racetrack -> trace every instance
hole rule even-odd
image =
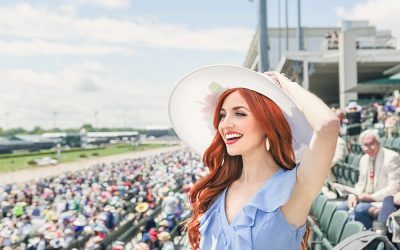
[[[24,182],[45,177],[53,176],[58,175],[64,172],[71,171],[75,171],[88,168],[93,165],[99,163],[108,163],[125,159],[131,159],[149,156],[154,155],[161,153],[186,148],[180,145],[178,146],[165,147],[159,148],[116,155],[94,158],[96,159],[84,159],[77,161],[68,163],[64,163],[50,166],[39,167],[26,169],[17,171],[4,173],[0,174],[0,184],[4,184]]]

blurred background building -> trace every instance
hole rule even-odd
[[[343,21],[340,27],[312,28],[303,27],[303,50],[299,50],[298,43],[298,33],[296,28],[288,28],[287,44],[285,35],[287,31],[283,28],[268,28],[269,44],[269,58],[270,68],[283,73],[320,97],[328,104],[343,107],[350,101],[357,100],[362,103],[381,99],[390,94],[400,86],[400,78],[394,75],[399,72],[400,56],[400,50],[396,49],[397,39],[391,35],[390,30],[378,30],[373,26],[369,25],[368,21]],[[257,71],[259,66],[258,41],[258,33],[256,31],[244,62],[244,66]]]

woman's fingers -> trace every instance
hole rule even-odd
[[[278,78],[279,73],[274,71],[268,71],[270,72],[265,72],[263,73],[267,75],[281,88],[282,88],[281,81],[282,80]]]

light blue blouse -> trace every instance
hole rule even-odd
[[[227,188],[220,194],[208,210],[199,218],[201,239],[200,244],[200,249],[205,250],[221,250],[223,249],[236,250],[260,249],[265,250],[298,250],[306,228],[305,224],[297,229],[288,222],[282,213],[280,207],[287,202],[293,190],[296,180],[296,169],[286,171],[282,169],[276,172],[266,181],[261,189],[257,192],[253,198],[236,216],[229,225],[225,213],[225,197]]]

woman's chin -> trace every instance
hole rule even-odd
[[[231,150],[227,149],[227,151],[228,155],[233,156],[241,155],[241,153],[236,150]]]

